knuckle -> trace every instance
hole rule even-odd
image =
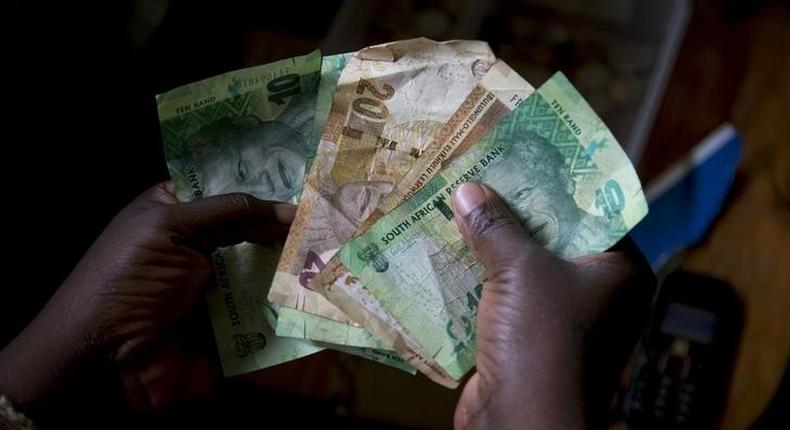
[[[526,265],[522,258],[516,257],[508,261],[501,262],[497,265],[497,269],[492,275],[492,279],[500,283],[507,285],[520,285],[525,283],[528,274],[525,269]]]
[[[631,256],[621,252],[607,252],[599,254],[595,254],[582,257],[573,262],[578,280],[598,285],[602,295],[612,301],[619,297],[626,297],[633,308],[642,308],[649,305],[656,288],[656,280],[655,275],[649,266],[643,266]]]
[[[252,197],[248,194],[242,193],[232,193],[227,196],[227,202],[228,206],[235,208],[239,208],[248,211],[252,211],[255,204]]]
[[[147,216],[148,220],[147,224],[151,227],[156,228],[166,227],[171,225],[174,217],[173,208],[166,206],[161,206],[150,209]]]
[[[167,206],[151,208],[140,214],[133,223],[134,231],[133,237],[137,240],[145,241],[157,238],[167,232],[177,231],[180,227],[176,219],[175,209]]]
[[[628,284],[639,283],[637,284],[650,283],[654,283],[655,277],[652,270],[647,266],[642,264],[632,256],[622,252],[605,252],[605,253],[590,255],[582,258],[577,262],[577,266],[581,266],[585,272],[591,272],[620,280],[621,283]]]

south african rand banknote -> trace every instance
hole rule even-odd
[[[296,203],[300,195],[305,169],[313,157],[319,136],[328,115],[335,84],[345,64],[344,56],[327,57],[323,62],[319,51],[310,54],[228,73],[174,89],[156,97],[166,157],[178,198],[183,201],[232,192],[247,192],[261,199]],[[244,373],[298,358],[322,350],[317,344],[273,336],[277,310],[265,299],[282,247],[244,243],[218,250],[213,254],[217,282],[207,292],[206,297],[224,373],[228,376]]]
[[[428,145],[419,158],[414,160],[410,169],[390,193],[381,200],[370,216],[357,228],[356,232],[364,231],[384,214],[394,208],[440,170],[442,162],[449,159],[458,147],[461,152],[484,133],[533,91],[533,87],[499,59],[486,73],[479,84],[470,92],[450,120],[441,127],[434,137],[434,142]],[[303,312],[281,306],[276,331],[276,335],[304,338],[344,345],[360,346],[382,349],[393,349],[392,344],[370,334],[368,330],[320,317],[306,318]],[[323,272],[342,266],[334,255],[327,263]],[[356,290],[364,294],[364,289]],[[345,281],[345,277],[337,277]],[[355,317],[355,322],[361,321]],[[362,303],[367,301],[357,300]]]
[[[429,147],[393,191],[382,200],[368,219],[359,226],[355,235],[365,231],[378,220],[409,198],[440,171],[442,166],[461,154],[533,92],[534,88],[502,61],[498,60],[468,96],[454,115],[437,134],[435,138],[437,142]],[[355,277],[346,271],[336,254],[327,263],[325,268],[313,281],[312,288],[327,295],[331,302],[342,302],[344,311],[364,327],[377,334],[376,338],[387,348],[402,350],[419,347],[402,329],[395,319],[363,288],[359,288]],[[440,369],[431,359],[421,362],[421,370],[426,373]],[[413,352],[414,357],[426,357],[425,353]],[[447,377],[447,385],[454,383],[452,378]]]
[[[403,204],[383,217],[368,230],[343,246],[339,252],[340,261],[355,276],[356,288],[365,288],[429,357],[437,362],[443,372],[427,373],[435,381],[447,385],[446,375],[457,381],[474,365],[476,345],[476,314],[485,275],[483,267],[475,260],[462,240],[449,205],[450,194],[459,184],[471,180],[481,181],[492,187],[509,205],[530,235],[557,255],[568,258],[606,250],[626,234],[648,211],[639,181],[629,160],[607,128],[562,74],[558,73],[518,106],[515,110]],[[405,343],[396,345],[402,354],[421,370],[424,357],[414,357],[415,351],[403,348]],[[353,311],[341,302],[335,302],[344,310]]]
[[[307,177],[303,195],[269,294],[269,299],[286,307],[304,311],[350,325],[349,331],[361,330],[356,324],[322,296],[306,288],[310,280],[368,216],[382,198],[387,195],[431,142],[435,134],[450,117],[495,61],[493,54],[486,43],[473,41],[455,41],[439,43],[425,39],[413,39],[366,48],[350,56],[339,81],[328,122],[320,141],[316,160]],[[350,340],[368,335],[363,331],[360,336],[348,336]]]
[[[309,55],[233,72],[179,88],[158,97],[166,156],[179,198],[184,200],[231,192],[247,192],[263,199],[287,202],[298,202],[305,171],[313,159],[318,139],[328,117],[337,81],[345,65],[347,54],[324,57],[322,64],[319,52]],[[223,249],[213,254],[218,285],[208,289],[207,300],[224,373],[229,376],[249,372],[295,359],[321,350],[328,345],[276,337],[273,332],[278,315],[278,306],[269,302],[266,298],[281,250],[281,246],[265,246],[245,243]],[[335,347],[341,351],[360,356],[413,373],[414,369],[395,353],[364,348]],[[298,91],[287,85],[299,81]],[[314,318],[307,314],[304,319],[309,321]],[[320,65],[320,82],[317,74]]]

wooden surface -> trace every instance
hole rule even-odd
[[[787,7],[778,1],[766,2],[753,15],[728,21],[722,13],[723,8],[711,1],[699,1],[697,5],[650,140],[639,169],[644,179],[652,178],[711,130],[723,122],[730,121],[743,134],[744,142],[743,153],[735,184],[725,210],[701,245],[691,251],[685,264],[686,269],[720,278],[730,283],[743,300],[745,315],[742,337],[722,425],[722,429],[741,429],[749,427],[763,411],[775,392],[790,357],[790,131],[790,20]]]

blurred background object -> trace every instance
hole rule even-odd
[[[703,239],[720,213],[734,181],[742,148],[742,138],[730,124],[725,124],[716,129],[686,155],[676,161],[659,176],[651,181],[644,191],[650,207],[650,212],[635,228],[630,235],[647,259],[653,269],[661,275],[683,252]]]
[[[641,344],[622,403],[622,413],[630,429],[715,429],[721,417],[731,374],[731,369],[740,339],[742,324],[742,303],[729,285],[719,280],[690,272],[676,271],[660,283],[650,323]]]
[[[90,0],[78,3],[41,0],[8,0],[0,8],[4,92],[5,206],[8,283],[0,292],[0,341],[7,342],[27,323],[64,278],[113,215],[144,188],[167,177],[153,96],[170,88],[230,70],[305,53],[319,46],[327,53],[345,52],[389,40],[421,36],[437,39],[476,38],[487,40],[496,53],[537,86],[554,70],[564,71],[606,121],[631,155],[646,186],[723,123],[730,122],[743,138],[741,157],[730,192],[702,239],[674,262],[675,267],[720,279],[730,285],[744,304],[742,334],[720,423],[722,429],[788,427],[786,408],[768,405],[786,405],[786,368],[790,351],[790,154],[787,121],[790,104],[790,19],[787,3],[779,0],[588,0],[346,0],[271,2],[236,0]],[[160,419],[171,425],[231,425],[251,420],[288,424],[316,424],[350,428],[450,428],[458,390],[450,391],[429,381],[332,351],[226,382],[215,396],[153,418],[126,416],[113,371],[85,375],[64,392],[48,424],[101,422],[109,416],[135,427]]]

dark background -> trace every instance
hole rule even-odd
[[[5,187],[8,265],[15,272],[6,285],[14,290],[14,301],[3,300],[3,306],[12,305],[17,315],[32,315],[66,275],[115,212],[144,189],[167,177],[153,95],[173,87],[243,66],[248,34],[254,28],[274,28],[298,23],[303,29],[325,28],[327,24],[314,25],[315,16],[331,19],[331,2],[320,2],[330,13],[301,14],[303,6],[292,1],[277,5],[266,2],[230,1],[214,2],[174,1],[159,28],[142,47],[136,43],[132,29],[133,2],[105,2],[14,1],[3,7],[2,41],[4,96],[3,121],[5,154],[2,181]],[[3,322],[2,340],[22,327],[25,317]]]

